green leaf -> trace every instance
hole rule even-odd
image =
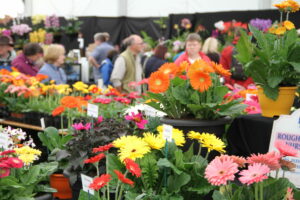
[[[227,88],[229,87],[223,86],[218,86],[214,88],[214,94],[213,99],[214,97],[214,102],[222,102],[224,97],[227,93],[229,89]]]
[[[300,74],[300,62],[289,62],[293,67],[295,71],[299,72]],[[300,49],[299,48],[299,50],[300,50]],[[300,54],[299,55],[300,57]]]
[[[221,105],[220,108],[221,111],[218,111],[218,113],[222,116],[232,116],[236,114],[241,113],[246,107],[247,109],[247,105],[243,104],[239,103],[241,104],[236,104],[232,105],[229,107],[227,107],[224,111]]]
[[[273,43],[271,42],[270,44],[269,42],[266,38],[265,35],[269,35],[268,33],[264,33],[261,31],[260,31],[256,28],[250,25],[249,24],[249,29],[255,38],[257,42],[258,45],[266,55],[266,57],[270,57],[270,56],[273,46],[272,47]]]
[[[184,170],[184,164],[183,160],[184,156],[183,155],[182,150],[178,149],[177,150],[176,149],[174,153],[175,157],[175,166],[179,169]]]
[[[277,88],[271,88],[270,86],[266,85],[261,85],[264,91],[264,94],[269,98],[275,100],[278,98],[279,93],[279,89]]]
[[[41,167],[39,165],[35,165],[35,166],[30,167],[28,171],[25,172],[21,178],[22,183],[26,185],[30,185],[35,183],[38,179],[39,173],[40,175]]]
[[[285,178],[281,178],[277,179],[270,178],[263,182],[267,185],[264,188],[264,199],[273,200],[283,199],[283,198],[286,193],[288,187],[294,188],[294,186],[289,180]]]
[[[267,80],[269,86],[272,88],[278,87],[279,83],[280,84],[284,77],[280,76],[270,76]]]
[[[35,192],[39,192],[52,193],[57,192],[57,190],[53,188],[52,188],[48,185],[40,185],[42,184],[38,185],[35,187]]]
[[[156,163],[157,162],[156,159],[155,155],[152,153],[148,153],[142,158],[138,160],[138,164],[139,163],[142,170],[142,175],[145,182],[147,186],[145,187],[149,188],[147,189],[156,187],[156,184],[158,180],[158,171],[159,169]]]
[[[175,174],[168,177],[168,191],[172,193],[175,192],[173,193],[177,193],[179,192],[181,187],[185,185],[191,180],[191,176],[189,174],[185,173],[180,173],[182,174],[178,175]]]
[[[215,190],[212,197],[213,197],[213,200],[230,200],[228,199],[219,192],[221,191]]]
[[[183,104],[187,104],[191,103],[191,95],[189,91],[184,85],[179,85],[181,86],[177,86],[173,88],[172,89],[172,93],[175,99],[177,99],[179,101]]]
[[[157,163],[157,166],[161,167],[165,167],[170,168],[177,174],[179,175],[183,172],[180,170],[172,163],[167,159],[165,158],[160,158]]]
[[[238,55],[237,53],[236,58],[240,63],[244,64],[247,63],[251,61],[253,56],[252,51],[253,53],[252,46],[250,39],[245,31],[241,30],[241,36],[238,42],[236,47],[237,49]]]
[[[294,62],[299,63],[300,61],[300,42],[298,42],[294,44],[295,45],[291,47],[290,50],[288,54],[288,58],[286,59],[290,62]]]

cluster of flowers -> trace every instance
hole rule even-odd
[[[22,36],[27,33],[28,33],[33,29],[31,28],[26,24],[16,24],[18,25],[13,25],[11,28],[12,33],[16,34],[17,35]]]
[[[205,176],[210,183],[217,186],[223,185],[227,185],[231,181],[235,180],[235,175],[239,172],[239,181],[244,184],[250,185],[254,183],[262,182],[264,180],[268,178],[268,173],[273,170],[278,170],[281,168],[284,170],[288,170],[292,171],[296,166],[295,164],[289,161],[284,159],[284,157],[289,156],[298,156],[297,150],[292,147],[287,145],[283,142],[278,140],[275,144],[276,147],[279,151],[279,153],[274,151],[265,154],[251,155],[250,157],[246,158],[235,156],[222,155],[217,157],[212,161],[210,162],[205,171]],[[246,169],[239,171],[239,168],[244,168],[248,163],[248,169]]]
[[[19,147],[25,145],[33,147],[35,147],[33,140],[30,135],[28,136],[27,136],[26,132],[25,132],[21,129],[20,128],[14,129],[9,126],[1,130],[2,134],[1,132],[2,135],[6,135],[8,139],[7,144],[7,149],[13,149],[17,147]],[[29,140],[25,141],[27,138],[28,137],[28,139]],[[19,143],[23,142],[22,143],[22,144]]]
[[[45,19],[45,28],[59,28],[60,26],[59,20],[58,16],[54,15],[50,15],[52,16],[47,16]]]
[[[38,159],[41,154],[41,151],[32,148],[28,146],[24,146],[20,148],[15,148],[14,150],[19,159],[21,159],[23,161],[24,165],[28,166],[28,165],[32,164],[35,160],[39,160]]]

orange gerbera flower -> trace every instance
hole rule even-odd
[[[1,75],[9,75],[10,73],[11,72],[6,69],[1,69],[0,72]]]
[[[297,2],[293,0],[287,0],[288,3],[291,10],[291,12],[295,12],[299,10],[300,6],[298,3],[299,2]]]
[[[180,63],[179,69],[179,73],[181,74],[187,72],[190,66],[190,64],[186,61],[184,61]]]
[[[149,90],[154,93],[160,93],[164,92],[169,88],[170,82],[168,75],[167,75],[160,71],[156,71],[158,72],[155,72],[150,75],[148,85],[149,83]]]
[[[176,75],[179,69],[177,65],[174,63],[166,63],[164,64],[160,67],[158,71],[159,71],[165,74],[166,75]]]
[[[211,62],[213,68],[216,72],[222,76],[231,76],[231,72],[228,70],[227,70],[224,68],[223,67],[221,64],[218,64],[214,62]]]
[[[79,99],[75,98],[77,97],[70,96],[66,96],[61,99],[61,103],[64,107],[73,108],[79,107]]]
[[[189,78],[194,72],[199,71],[205,73],[209,73],[214,72],[214,70],[208,63],[203,60],[198,60],[196,61],[189,67],[188,74],[187,74]]]
[[[192,75],[191,73],[190,80],[191,86],[196,90],[200,90],[198,91],[203,92],[209,89],[209,88],[212,84],[212,81],[209,74],[199,71],[195,71]]]
[[[48,78],[48,76],[47,75],[39,74],[38,74],[34,77],[36,77],[36,80],[40,82],[41,81]]]
[[[63,106],[59,106],[52,111],[52,116],[56,116],[59,115],[64,112],[65,108]]]
[[[276,35],[282,35],[286,32],[286,28],[283,26],[281,26],[277,28],[275,32]]]

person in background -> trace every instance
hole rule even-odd
[[[94,35],[94,40],[97,46],[94,50],[89,57],[89,62],[92,64],[93,68],[94,80],[97,85],[99,79],[101,78],[101,74],[99,72],[99,68],[103,60],[107,57],[107,53],[114,48],[113,47],[113,46],[109,44],[107,40],[108,36],[106,35],[109,33],[104,34],[102,33],[98,33]]]
[[[157,45],[154,50],[154,55],[153,55],[148,59],[145,62],[145,78],[148,78],[151,74],[153,72],[157,71],[159,67],[165,63],[166,63],[165,57],[168,49],[167,48],[167,47],[161,44],[159,45]]]
[[[210,60],[216,63],[219,63],[220,58],[220,54],[218,50],[220,46],[219,40],[214,37],[208,37],[203,44],[202,51],[204,53],[210,58]]]
[[[132,87],[128,86],[129,83],[134,82],[138,82],[142,80],[142,68],[140,60],[140,56],[139,54],[143,51],[144,43],[141,37],[137,35],[131,35],[126,40],[127,47],[125,51],[121,53],[119,57],[116,60],[111,77],[111,81],[113,85],[118,91],[123,92],[129,93],[135,91],[141,92],[141,87]]]
[[[190,64],[192,64],[197,60],[203,59],[204,61],[209,62],[210,62],[210,60],[204,53],[200,51],[201,47],[201,37],[196,33],[192,33],[188,35],[186,41],[186,51],[182,54],[175,60],[175,64],[176,64],[179,66],[181,62],[186,61]]]
[[[112,83],[110,81],[111,74],[113,69],[113,64],[117,55],[118,55],[118,51],[114,50],[109,51],[105,60],[103,60],[99,69],[99,71],[101,74],[103,81],[103,83],[105,86],[112,85]]]
[[[48,82],[52,80],[54,80],[56,84],[66,84],[67,80],[66,74],[65,73],[63,69],[61,68],[64,63],[65,57],[65,49],[62,45],[56,44],[52,44],[45,50],[45,54],[44,57],[45,63],[39,71],[38,74],[48,75],[48,78],[42,81],[44,82]]]
[[[9,69],[11,65],[12,60],[16,57],[16,55],[14,51],[11,46],[13,45],[11,38],[10,38],[7,36],[0,36],[0,68],[5,68]]]
[[[25,74],[28,75],[35,76],[39,70],[39,69],[36,64],[38,60],[40,60],[43,56],[43,50],[41,46],[37,43],[27,43],[23,48],[23,53],[20,53],[12,62],[12,66],[16,67],[20,72]]]
[[[251,77],[246,77],[243,71],[243,69],[242,65],[238,63],[237,59],[234,57],[237,52],[236,51],[235,45],[236,45],[239,39],[240,35],[239,28],[234,29],[234,39],[231,44],[227,46],[222,50],[220,60],[220,64],[226,69],[231,71],[232,75],[228,77],[224,77],[225,79],[225,83],[228,84],[232,85],[234,88],[242,90],[247,89],[248,86],[254,83]]]

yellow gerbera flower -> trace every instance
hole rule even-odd
[[[143,138],[146,143],[153,149],[157,149],[158,150],[164,147],[165,145],[165,141],[161,135],[156,135],[152,133],[148,132],[146,133],[144,133],[144,138]]]
[[[125,145],[118,150],[119,154],[119,157],[121,161],[124,161],[124,159],[129,158],[133,160],[136,160],[137,158],[141,158],[150,151],[150,148],[146,142],[141,138],[136,137],[135,139],[130,140],[130,142]]]
[[[127,145],[127,144],[131,144],[129,143],[134,140],[138,140],[141,139],[136,136],[123,136],[119,138],[114,141],[113,142],[113,146],[117,148],[121,148]]]
[[[18,156],[18,158],[22,160],[25,164],[26,165],[28,165],[32,163],[33,161],[38,159],[38,155],[39,156],[41,155],[41,151],[34,149],[28,146],[23,146],[25,147],[17,148],[14,149],[16,153]]]
[[[198,140],[201,138],[201,134],[199,132],[191,131],[189,132],[188,132],[187,136],[188,134],[188,138]]]
[[[286,22],[285,20],[283,24],[284,26],[287,30],[289,30],[296,28],[295,27],[295,25],[290,21],[286,20]]]
[[[226,152],[224,148],[226,147],[223,141],[217,137],[213,134],[206,133],[202,133],[200,138],[199,141],[202,145],[204,147],[208,148],[208,152],[212,151],[210,150],[215,150],[221,153],[225,153]]]

